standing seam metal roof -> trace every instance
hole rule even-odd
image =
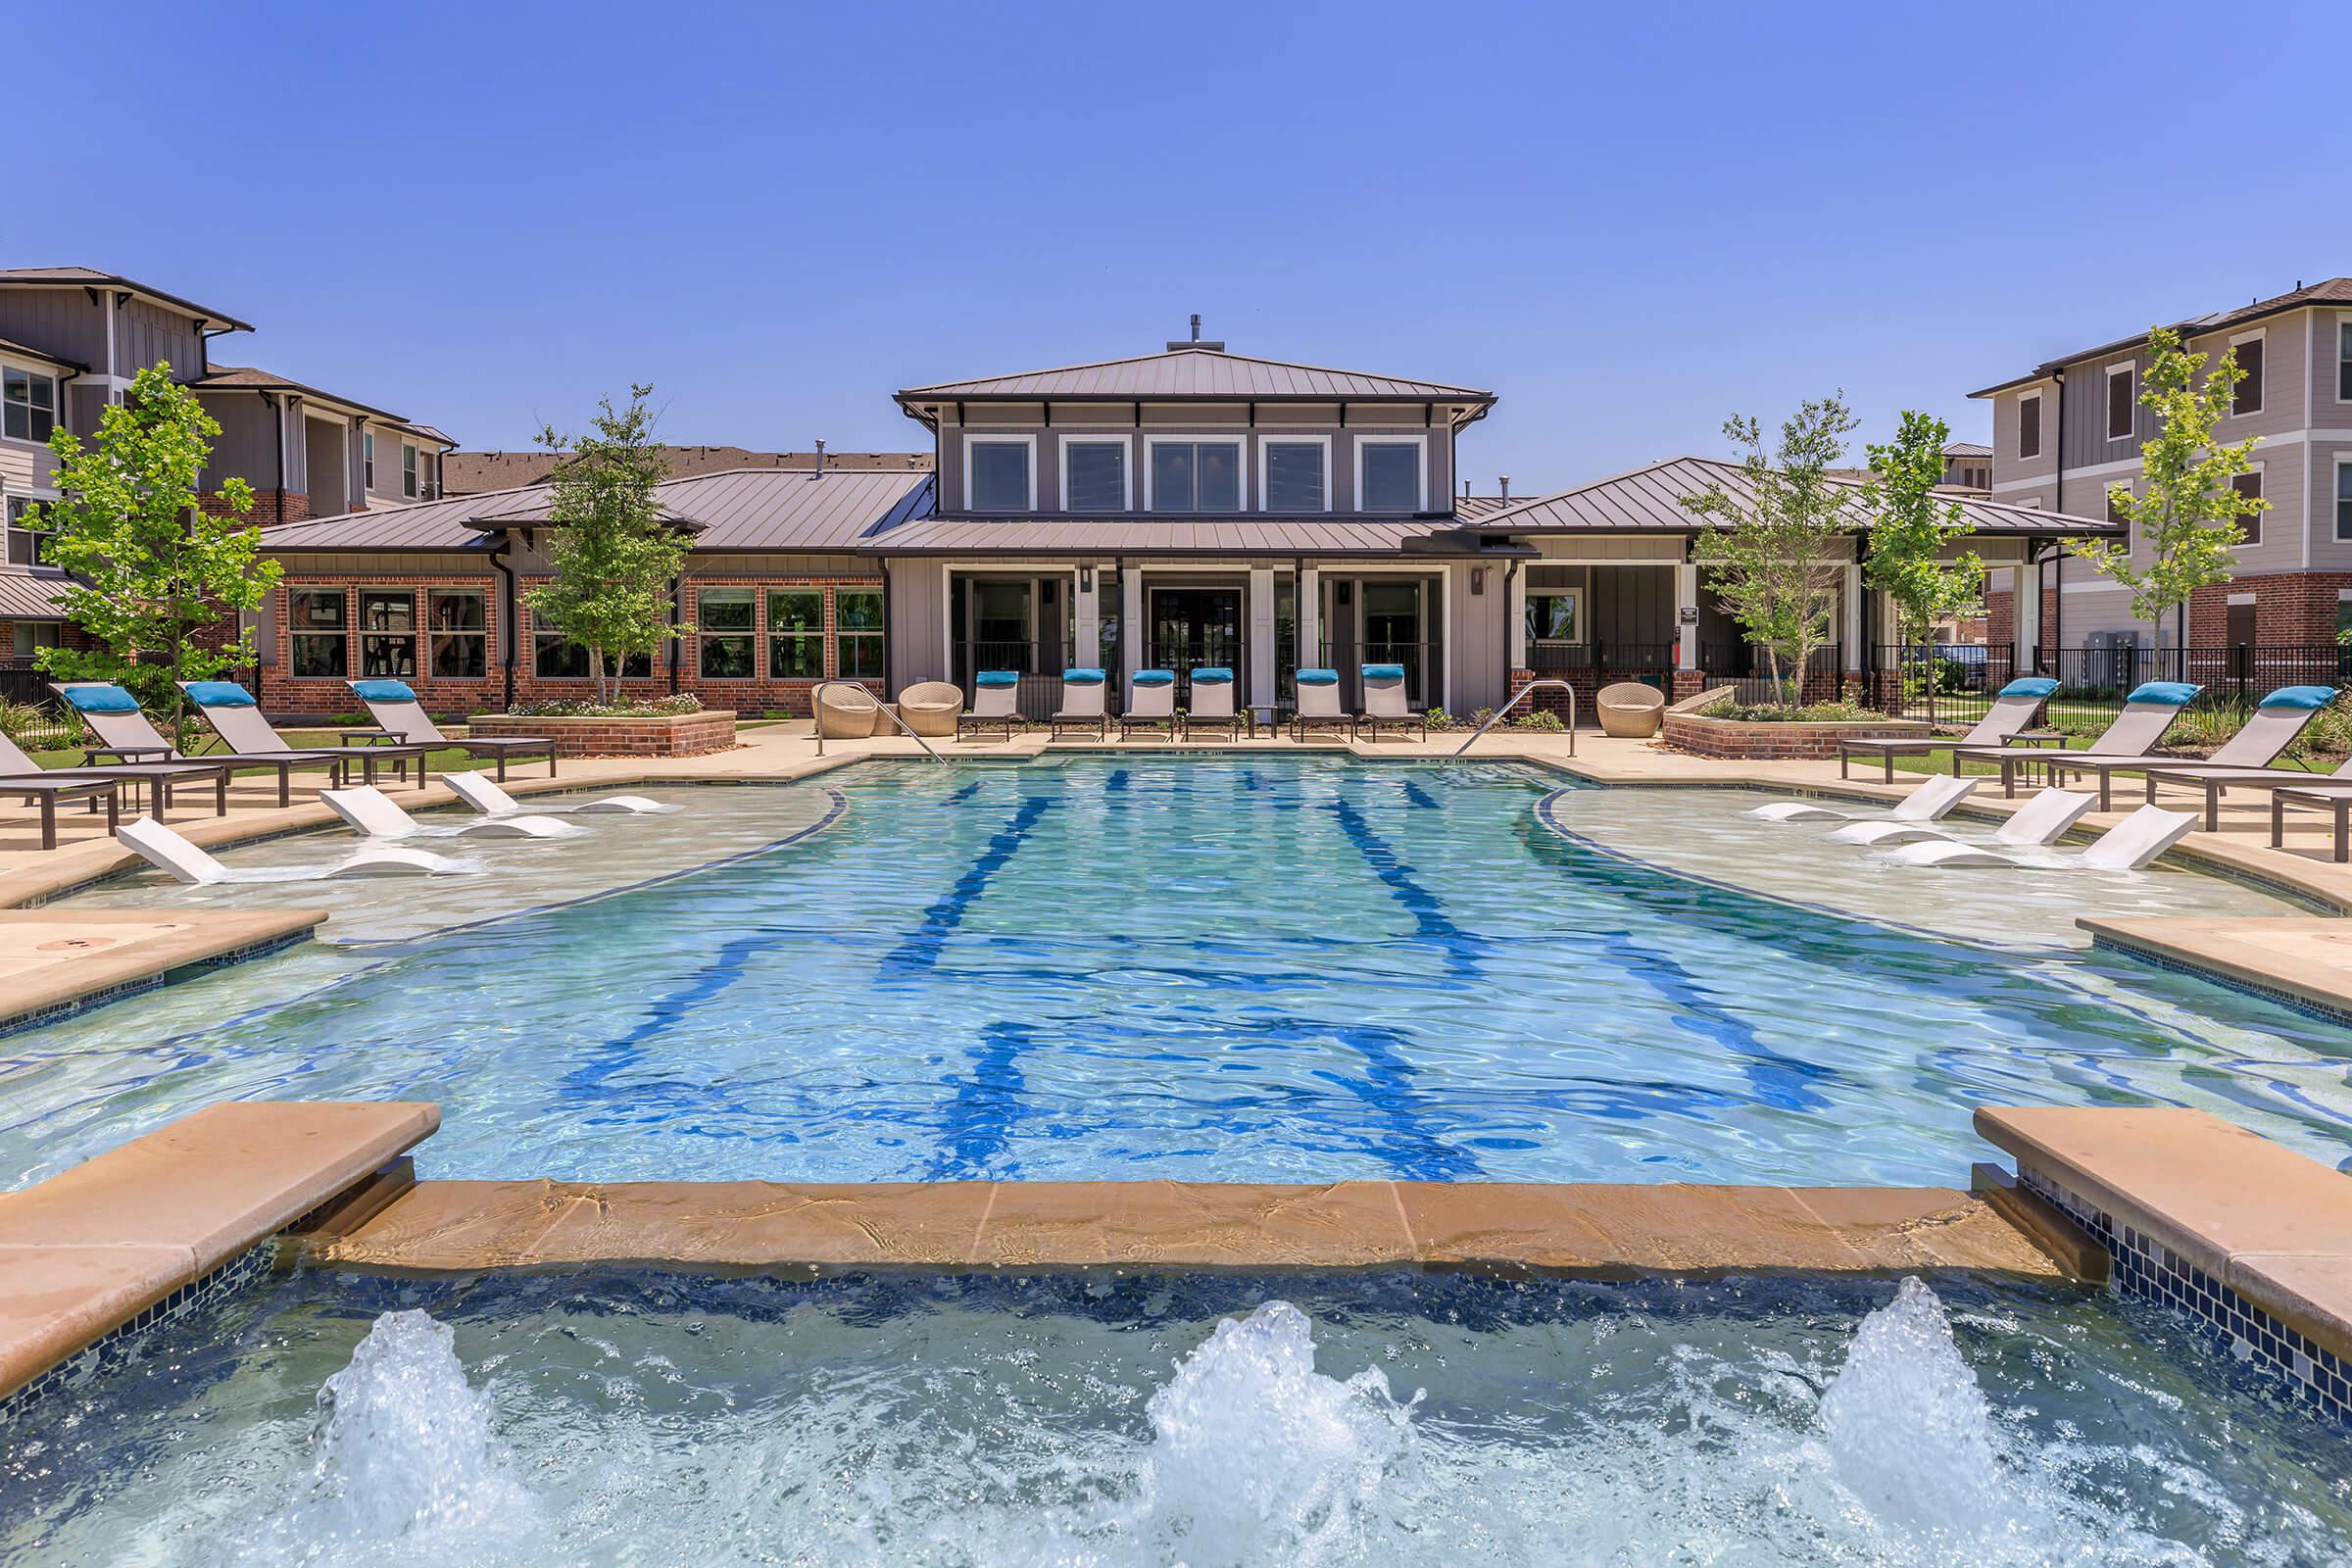
[[[1465,387],[1306,366],[1187,347],[1156,354],[906,389],[896,395],[901,403],[981,398],[1147,400],[1180,398],[1453,401],[1494,402],[1493,393]]]

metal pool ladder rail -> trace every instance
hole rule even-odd
[[[1473,744],[1531,693],[1544,688],[1556,688],[1566,693],[1568,700],[1567,729],[1570,755],[1574,757],[1576,750],[1577,706],[1575,690],[1568,681],[1552,678],[1544,678],[1531,681],[1510,697],[1502,707],[1490,715],[1451,756],[1456,759],[1467,752]]]
[[[872,696],[860,682],[842,680],[825,680],[810,688],[811,713],[814,720],[817,756],[822,756],[824,741],[822,716],[818,710],[823,691],[834,686],[852,687]],[[934,761],[944,765],[947,760],[930,746],[926,739],[914,731],[891,706],[876,699],[877,711],[897,725],[908,738],[913,739]]]

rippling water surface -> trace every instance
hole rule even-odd
[[[2060,942],[2077,910],[2224,897],[2235,908],[2286,906],[2181,872],[2070,883],[2063,872],[1972,884],[1947,907],[1931,882],[1895,899],[1856,853],[1798,830],[1737,824],[1753,795],[1576,791],[1538,813],[1559,780],[1507,765],[1448,769],[1249,756],[1179,760],[1144,755],[1011,766],[875,765],[786,788],[675,789],[691,812],[658,819],[594,818],[591,839],[467,847],[492,871],[464,883],[323,886],[345,945],[308,948],[0,1041],[0,1182],[32,1179],[200,1103],[230,1096],[437,1100],[446,1128],[418,1152],[429,1175],[590,1178],[1329,1178],[1957,1183],[1982,1151],[1967,1123],[1978,1103],[2155,1102],[2210,1107],[2335,1164],[2352,1152],[2347,1032],[2219,987]],[[122,887],[89,902],[283,902],[286,890]],[[1683,843],[1707,876],[1770,860],[1777,900],[1658,869]],[[334,846],[317,837],[259,847],[230,860],[328,858]],[[1865,892],[1889,926],[1816,908]]]

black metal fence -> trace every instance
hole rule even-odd
[[[1148,656],[1137,667],[1166,669],[1176,676],[1176,707],[1190,709],[1193,670],[1202,667],[1223,667],[1233,671],[1236,708],[1247,705],[1250,688],[1250,664],[1246,645],[1227,646],[1197,643],[1164,643],[1144,650]]]
[[[1701,643],[1697,664],[1709,690],[1733,686],[1736,700],[1746,705],[1784,702],[1793,686],[1804,703],[1834,702],[1841,693],[1845,662],[1842,643],[1825,644],[1810,651],[1801,672],[1781,660],[1778,686],[1775,682],[1773,654],[1767,645],[1752,643]]]
[[[1438,642],[1362,642],[1326,640],[1320,647],[1324,665],[1338,670],[1343,705],[1348,711],[1362,711],[1362,664],[1395,664],[1403,667],[1408,700],[1418,707],[1435,708],[1443,702],[1443,648]]]
[[[1062,672],[1076,662],[1071,646],[1041,641],[964,641],[956,646],[956,683],[968,693],[975,689],[974,676],[981,671],[1013,671],[1019,675],[1016,699],[1017,710],[1026,720],[1046,720],[1059,708]],[[1112,670],[1109,677],[1115,683],[1118,671]]]
[[[1566,676],[1589,672],[1635,677],[1670,673],[1676,665],[1677,650],[1675,643],[1571,642],[1537,640],[1528,644],[1528,668],[1538,675]]]
[[[1965,645],[1874,647],[1865,682],[1871,705],[1891,714],[1961,727],[1981,719],[2001,688],[2019,674],[2046,675],[2059,682],[2045,709],[2045,725],[2074,732],[2094,732],[2120,713],[2132,689],[2147,681],[2183,681],[2201,687],[2194,708],[2250,708],[2269,692],[2287,685],[2352,686],[2352,651],[2333,644],[2153,648],[2114,645],[2040,651],[2028,668],[2019,668],[2011,648]]]

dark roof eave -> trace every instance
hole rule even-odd
[[[367,416],[382,419],[430,441],[403,416],[318,388],[281,379],[269,382],[213,381],[208,378],[187,383],[190,390],[200,393],[219,394],[242,392],[287,394],[299,396],[356,411]]]
[[[119,274],[103,274],[99,277],[83,279],[56,278],[0,277],[0,287],[69,287],[86,289],[115,287],[157,300],[186,312],[206,325],[218,325],[228,331],[256,331],[252,324],[184,298],[143,284]]]
[[[1966,395],[1972,399],[1986,397],[2039,381],[2056,379],[2064,369],[2083,362],[2137,349],[2147,343],[2147,334],[2141,332],[2040,364],[2034,372]],[[2205,317],[2169,323],[2170,329],[2179,334],[2184,345],[2194,338],[2236,329],[2247,324],[2302,310],[2343,310],[2342,302],[2301,298],[2235,315],[2224,312],[2230,319],[2198,329]]]

